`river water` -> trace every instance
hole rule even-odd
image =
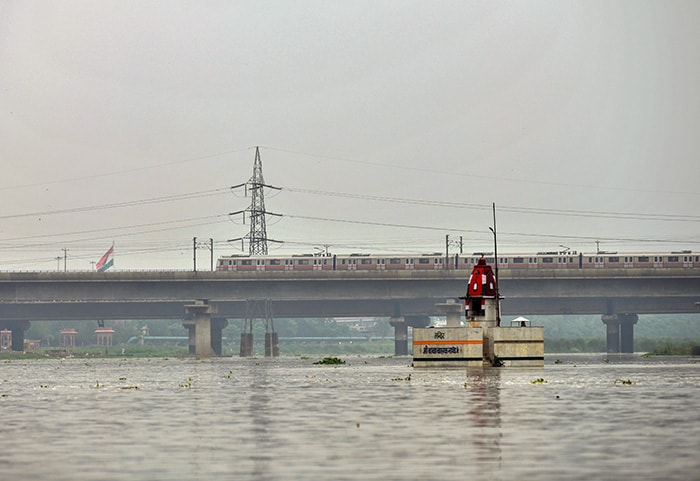
[[[346,365],[314,365],[318,358],[118,359],[11,360],[0,364],[0,479],[7,480],[452,480],[687,480],[700,479],[700,364],[698,358],[601,355],[547,355],[545,368],[489,368],[470,370],[413,370],[409,358],[345,357]]]

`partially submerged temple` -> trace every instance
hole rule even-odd
[[[460,304],[447,302],[436,306],[445,312],[447,317],[447,327],[413,328],[413,367],[463,367],[492,366],[544,366],[544,327],[532,327],[523,317],[506,327],[500,325],[500,298],[497,275],[482,256],[474,267],[471,274],[464,299],[465,317],[464,323],[454,315],[455,307]]]

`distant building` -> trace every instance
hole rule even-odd
[[[7,329],[2,329],[4,330],[0,330],[0,348],[4,350],[11,349],[12,347],[12,331]]]
[[[99,328],[95,330],[97,345],[100,346],[113,346],[113,339],[114,329],[108,328]]]

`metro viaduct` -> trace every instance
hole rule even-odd
[[[269,302],[276,318],[311,317],[389,317],[395,332],[396,354],[408,354],[407,328],[427,325],[429,316],[441,315],[436,305],[463,296],[470,271],[445,270],[415,271],[298,271],[217,272],[163,271],[113,272],[22,272],[0,273],[0,328],[13,330],[12,350],[23,350],[24,334],[31,320],[181,319],[190,333],[190,344],[196,354],[203,356],[221,353],[221,331],[227,324],[227,319],[244,319],[250,313],[251,303]],[[601,314],[607,329],[607,352],[633,352],[633,327],[637,320],[637,314],[697,312],[700,299],[700,268],[673,269],[656,268],[652,269],[598,269],[500,270],[502,315]]]

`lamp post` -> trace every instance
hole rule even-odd
[[[500,303],[499,284],[499,280],[498,276],[499,272],[498,262],[497,243],[496,216],[495,201],[492,205],[493,211],[493,227],[489,227],[489,230],[493,233],[494,241],[495,272],[495,280],[496,284],[495,288],[496,302],[496,324],[498,328],[501,322],[500,315]]]

